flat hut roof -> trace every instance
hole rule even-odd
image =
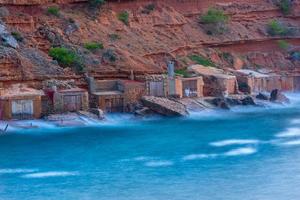
[[[252,70],[246,69],[242,69],[240,70],[236,70],[237,74],[240,75],[245,76],[249,76],[257,78],[266,78],[271,76],[266,74],[265,74]]]
[[[224,70],[215,68],[214,67],[210,67],[199,65],[193,65],[189,67],[189,71],[190,71],[203,76],[213,76],[217,78],[226,79],[235,79],[235,77],[234,75],[226,74],[226,72]]]
[[[42,90],[38,90],[19,85],[14,85],[9,88],[2,89],[1,92],[0,99],[10,99],[24,97],[44,96],[44,92]]]

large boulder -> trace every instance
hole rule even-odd
[[[256,105],[256,104],[252,97],[250,96],[249,96],[245,97],[245,98],[241,100],[243,106],[244,105]]]
[[[257,99],[262,100],[269,100],[269,97],[266,95],[262,93],[259,93],[256,97]]]
[[[148,107],[150,109],[155,112],[165,116],[187,116],[188,114],[187,107],[182,104],[178,102],[165,98],[160,97],[148,96],[144,96],[141,100],[144,106]]]
[[[230,104],[225,100],[227,99],[216,97],[218,98],[214,98],[210,100],[209,99],[209,103],[211,103],[217,107],[223,109],[229,110],[230,108]]]
[[[283,94],[277,89],[273,89],[275,90],[272,90],[270,97],[270,101],[272,102],[283,103],[290,103],[290,100]]]

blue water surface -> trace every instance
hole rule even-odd
[[[0,200],[98,200],[242,200],[300,200],[300,105],[297,101],[299,95],[292,95],[292,104],[288,106],[273,106],[269,108],[237,108],[232,111],[210,111],[198,113],[192,113],[188,118],[161,118],[139,119],[125,115],[112,115],[105,123],[89,127],[69,128],[42,128],[34,130],[14,131],[0,137]]]

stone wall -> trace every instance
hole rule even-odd
[[[204,86],[203,92],[204,96],[222,96],[225,94],[236,94],[238,90],[238,88],[237,81],[235,77],[229,78],[222,78],[214,76],[203,76]]]
[[[57,91],[56,93],[55,91],[53,98],[53,102],[54,112],[57,113],[61,113],[71,111],[66,108],[65,106],[64,97],[70,95],[75,96],[79,96],[81,101],[80,102],[80,108],[75,111],[83,110],[86,111],[89,109],[89,103],[88,92],[78,91],[66,91],[68,92],[62,91]]]
[[[124,91],[124,111],[127,112],[133,112],[134,110],[134,106],[139,102],[142,97],[142,96],[146,95],[146,84],[142,82],[130,81],[123,81]]]

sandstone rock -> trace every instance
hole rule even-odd
[[[224,98],[212,98],[214,99],[210,100],[210,104],[211,103],[217,107],[220,108],[228,110],[230,109],[230,106],[229,105]]]
[[[283,94],[277,89],[274,89],[271,93],[270,97],[270,101],[272,102],[285,103],[290,103],[290,100]]]
[[[144,96],[141,100],[144,105],[153,111],[162,115],[167,116],[187,116],[188,114],[186,107],[182,104],[165,98],[150,96]]]
[[[19,46],[17,41],[7,30],[6,26],[2,24],[0,24],[0,36],[6,45],[14,48],[18,48],[18,46]]]
[[[0,16],[1,18],[9,16],[10,14],[9,10],[5,7],[0,7]]]
[[[257,99],[264,100],[269,100],[269,97],[266,95],[262,93],[259,93],[256,97]]]

